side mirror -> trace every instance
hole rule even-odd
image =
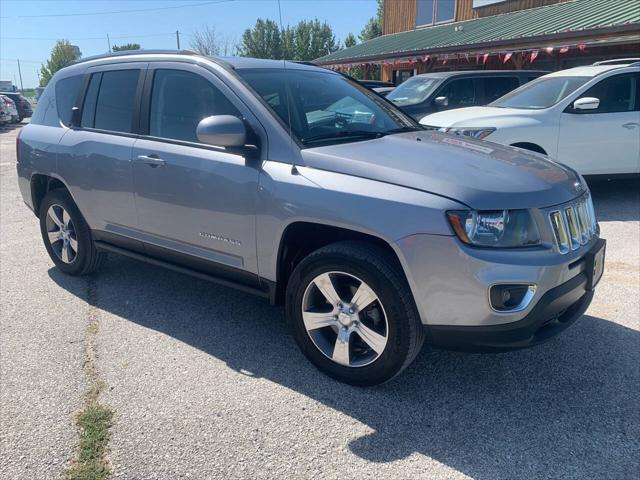
[[[437,107],[447,107],[449,104],[448,97],[444,96],[439,96],[434,99],[434,102]]]
[[[576,100],[573,104],[573,109],[578,110],[595,110],[599,108],[600,100],[594,97],[584,97]]]
[[[244,147],[246,142],[247,134],[247,130],[244,123],[240,118],[229,115],[216,115],[204,118],[199,123],[196,130],[198,141],[205,144],[224,147]]]

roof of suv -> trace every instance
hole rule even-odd
[[[546,76],[550,77],[561,77],[572,76],[593,77],[609,71],[631,66],[639,64],[637,62],[636,63],[620,64],[598,65],[581,66],[554,72]]]
[[[434,72],[416,75],[416,77],[446,78],[448,78],[455,76],[487,76],[518,75],[525,75],[529,74],[542,75],[549,73],[548,71],[540,70],[465,70],[461,71]]]
[[[161,57],[166,56],[170,58],[174,56],[188,56],[205,58],[217,62],[225,64],[231,68],[246,69],[279,69],[283,68],[301,70],[318,69],[324,71],[328,71],[325,68],[307,63],[302,63],[290,61],[266,59],[260,59],[245,57],[215,57],[202,55],[194,51],[186,50],[132,50],[127,51],[111,53],[83,58],[77,61],[75,64],[103,60],[111,62],[118,60],[124,62],[129,61],[138,56],[149,55]]]

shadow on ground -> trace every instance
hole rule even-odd
[[[231,368],[246,375],[268,379],[318,401],[369,426],[375,432],[352,441],[349,447],[356,456],[375,462],[388,462],[406,457],[417,451],[476,479],[514,478],[515,472],[521,478],[629,478],[638,469],[640,456],[638,423],[640,347],[638,332],[604,319],[586,316],[556,339],[533,349],[505,354],[483,355],[443,352],[425,348],[414,364],[395,380],[380,387],[362,389],[340,384],[320,374],[299,352],[283,318],[283,309],[271,307],[262,299],[124,258],[113,256],[96,278],[99,308],[147,328],[154,329],[201,350],[225,362]],[[48,273],[61,286],[84,298],[87,291],[53,268]]]
[[[640,176],[635,178],[621,179],[610,179],[594,177],[588,179],[589,187],[592,193],[598,221],[640,221]]]

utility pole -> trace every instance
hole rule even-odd
[[[109,34],[107,34],[108,50],[108,52],[111,52],[111,46],[110,41]]]
[[[20,62],[18,58],[17,60],[18,70],[19,74],[21,89],[21,91],[24,91],[23,82],[21,72]]]
[[[180,39],[179,32],[180,31],[176,30],[176,35],[177,49],[180,50]]]

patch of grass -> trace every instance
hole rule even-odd
[[[109,440],[109,428],[113,415],[111,410],[98,404],[91,404],[77,414],[76,421],[80,431],[80,439],[78,449],[78,459],[66,472],[66,480],[104,480],[110,475],[110,471],[105,461],[106,448]]]

